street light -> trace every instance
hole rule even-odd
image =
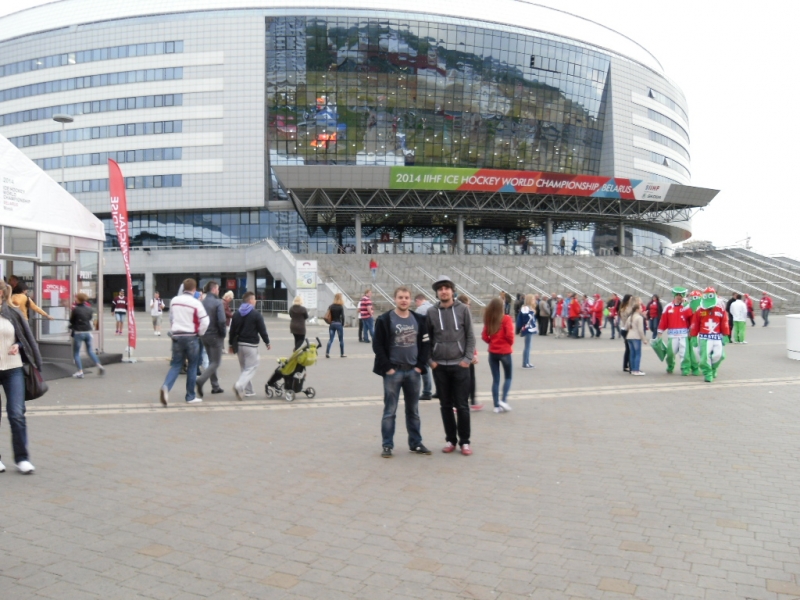
[[[65,184],[64,168],[65,166],[64,145],[65,141],[65,124],[74,122],[74,118],[72,116],[65,114],[57,114],[53,116],[53,120],[62,124],[61,141],[61,148],[62,152],[61,157],[61,184],[63,188]]]

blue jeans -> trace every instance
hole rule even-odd
[[[385,447],[393,448],[393,441],[400,390],[402,389],[404,398],[406,423],[409,447],[413,449],[422,444],[419,413],[418,409],[420,392],[420,374],[413,369],[408,370],[397,370],[391,375],[384,375],[383,379],[384,389],[384,411],[381,424],[382,444]]]
[[[584,339],[587,325],[589,326],[591,337],[595,337],[593,326],[591,322],[591,317],[581,317],[582,324],[581,329],[581,333],[580,337]]]
[[[200,358],[200,341],[198,336],[180,336],[172,338],[172,357],[169,370],[165,379],[163,386],[171,390],[178,377],[185,360],[188,361],[186,380],[186,393],[185,400],[188,401],[195,398],[195,387],[197,376],[197,369]]]
[[[330,354],[330,350],[334,340],[335,336],[337,333],[339,338],[340,352],[343,356],[344,354],[343,327],[342,323],[338,322],[332,322],[329,327],[329,341],[326,348],[326,355]]]
[[[432,375],[432,371],[429,367],[426,372],[421,375],[422,385],[422,395],[427,396],[432,396],[432,386],[433,380]]]
[[[642,340],[638,339],[633,340],[627,340],[627,343],[630,350],[630,368],[631,372],[636,372],[640,370],[641,353],[642,345]]]
[[[655,340],[658,334],[658,329],[660,321],[660,317],[655,317],[657,318],[651,318],[650,321],[650,328],[652,331],[652,339]]]
[[[489,353],[489,364],[492,376],[492,392],[494,407],[499,407],[499,398],[498,398],[500,379],[500,365],[502,364],[505,378],[503,388],[502,401],[506,402],[512,381],[512,354],[499,354]]]
[[[87,353],[94,363],[98,366],[100,366],[100,362],[92,347],[93,337],[91,332],[75,332],[73,338],[73,353],[75,363],[79,371],[82,371],[82,363],[80,355],[81,346],[85,343],[87,349]]]
[[[374,317],[370,317],[362,319],[363,327],[363,338],[365,342],[370,342],[372,337],[374,337]]]
[[[612,317],[608,316],[610,317],[606,317],[606,324],[610,323],[611,327],[611,339],[615,339],[615,334],[621,334],[619,328],[616,317]]]
[[[0,371],[0,380],[6,399],[6,410],[11,429],[14,460],[18,463],[29,459],[27,448],[27,435],[25,413],[25,389],[23,367]]]
[[[533,336],[532,334],[523,334],[524,342],[524,347],[522,357],[522,363],[523,367],[530,364],[530,351],[531,343]]]

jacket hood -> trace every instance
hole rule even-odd
[[[254,310],[254,306],[252,304],[248,303],[243,303],[238,310],[239,310],[239,312],[242,316],[246,316],[247,315]]]

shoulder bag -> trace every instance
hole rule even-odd
[[[23,365],[25,385],[25,400],[27,401],[39,398],[45,394],[49,388],[40,371],[32,364],[27,363]]]

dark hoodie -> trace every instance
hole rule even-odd
[[[430,359],[438,364],[447,365],[456,365],[462,362],[471,363],[476,344],[470,311],[467,305],[455,300],[452,306],[443,309],[439,303],[427,311],[427,325],[432,349]]]
[[[239,309],[234,314],[230,328],[229,345],[233,348],[234,352],[238,352],[238,345],[258,346],[259,336],[266,345],[270,345],[269,339],[263,317],[260,312],[255,310],[253,305],[246,302],[241,305]]]

